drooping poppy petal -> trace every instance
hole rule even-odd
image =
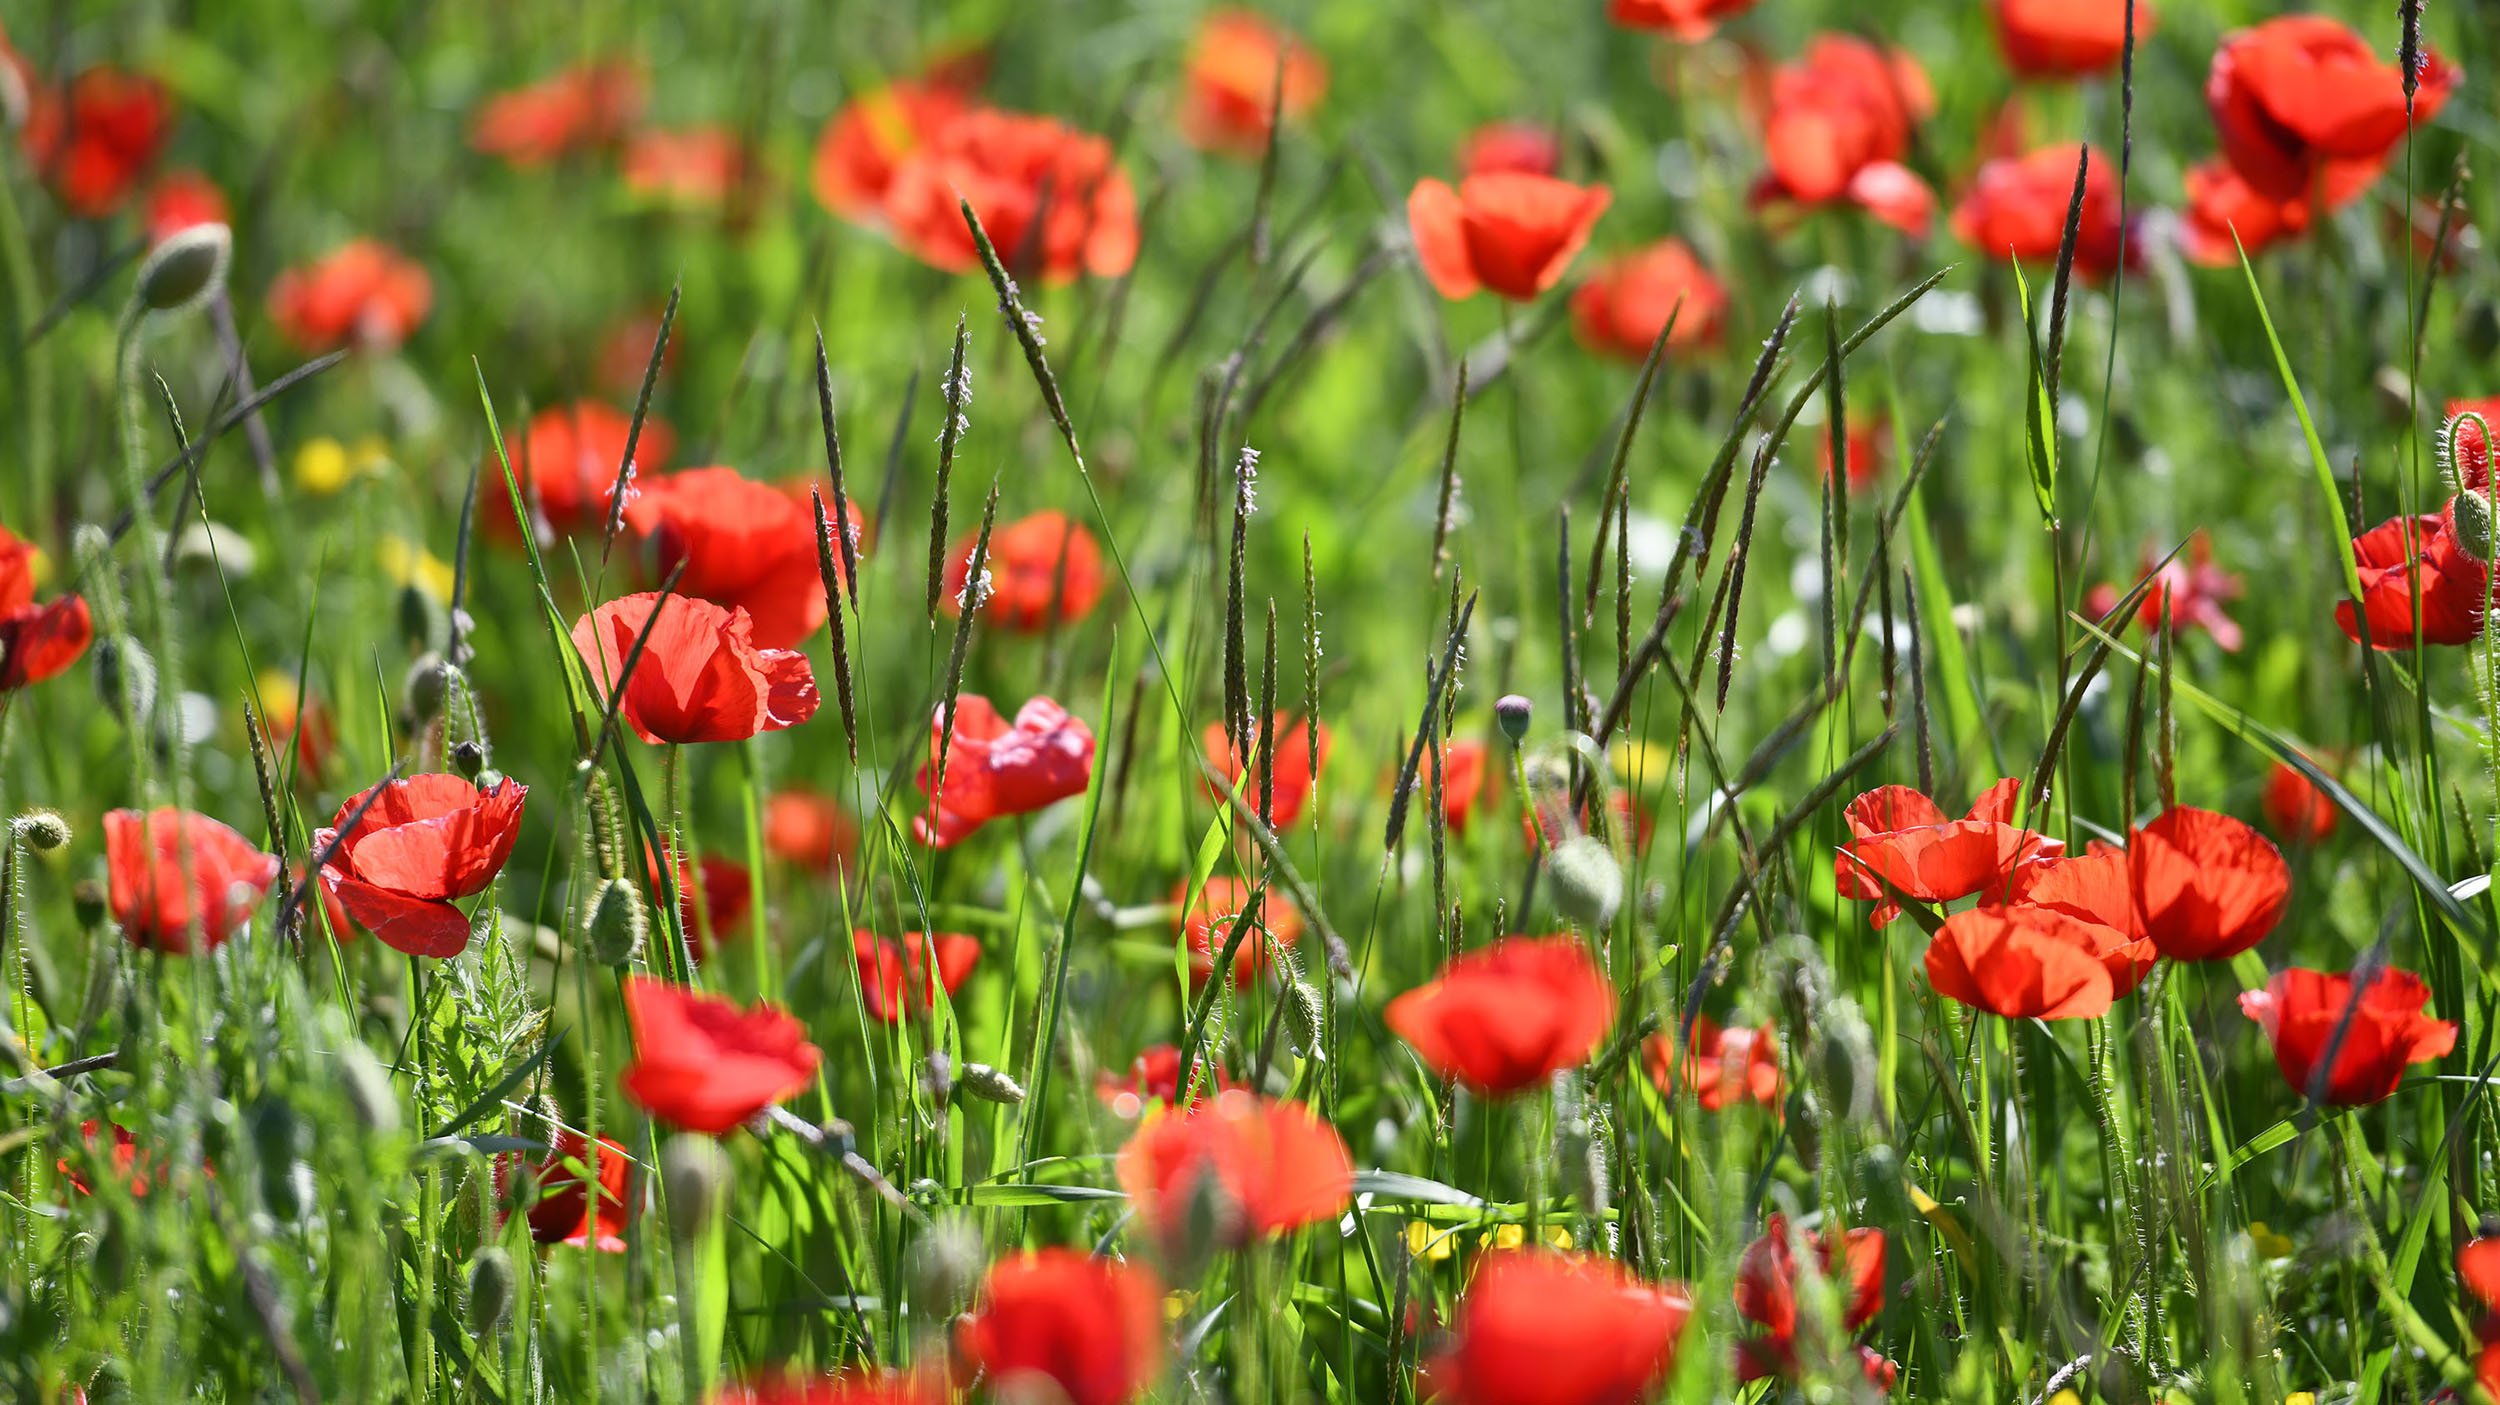
[[[684,743],[737,740],[803,723],[815,714],[820,701],[811,665],[804,654],[785,649],[759,648],[753,641],[753,622],[745,610],[687,597],[642,593],[607,602],[575,623],[570,635],[603,702],[625,676],[620,716],[648,743]],[[644,650],[628,677],[625,667],[645,626],[655,615]]]
[[[2241,1010],[2260,1025],[2272,1045],[2278,1069],[2294,1092],[2336,1106],[2359,1106],[2381,1101],[2394,1093],[2408,1066],[2442,1057],[2454,1048],[2458,1027],[2423,1013],[2433,993],[2417,974],[2393,968],[2380,968],[2356,996],[2350,974],[2291,968],[2277,973],[2262,990],[2242,993]],[[2334,1055],[2330,1072],[2325,1062],[2331,1049]]]
[[[805,1088],[814,1079],[820,1056],[797,1019],[767,1004],[744,1010],[730,1001],[638,975],[626,977],[623,997],[636,1055],[619,1080],[627,1096],[658,1119],[685,1130],[719,1135],[730,1131],[765,1108]]]
[[[2385,521],[2353,541],[2371,647],[2380,650],[2412,649],[2416,631],[2414,596],[2419,591],[2421,643],[2448,645],[2469,643],[2481,634],[2487,570],[2462,552],[2440,514],[2424,514]],[[2339,601],[2335,607],[2336,621],[2347,637],[2359,642],[2362,635],[2350,601]]]
[[[1430,1068],[1483,1094],[1502,1097],[1542,1085],[1555,1072],[1581,1064],[1593,1054],[1614,1022],[1615,989],[1575,937],[1510,937],[1452,959],[1433,980],[1392,999],[1382,1018]]]
[[[21,689],[58,675],[83,655],[93,638],[92,619],[86,602],[78,595],[63,596],[39,606],[36,602],[36,548],[0,526],[0,694]]]
[[[278,875],[280,862],[222,823],[198,813],[165,807],[143,814],[130,810],[112,810],[104,816],[109,907],[127,939],[139,947],[179,954],[191,953],[194,928],[206,949],[216,949],[247,922]]]
[[[929,806],[913,818],[913,837],[936,848],[958,843],[992,819],[1030,813],[1084,792],[1092,781],[1095,739],[1088,726],[1048,697],[1033,697],[1020,708],[1012,727],[985,697],[967,694],[957,700],[950,739],[947,711],[941,704],[931,719],[931,759],[920,768],[918,780]]]

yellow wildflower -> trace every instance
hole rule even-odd
[[[398,537],[385,537],[377,544],[377,559],[384,573],[400,586],[417,585],[438,600],[448,600],[454,584],[454,572],[451,566],[425,549]]]

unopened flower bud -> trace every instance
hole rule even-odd
[[[486,754],[484,748],[474,740],[458,742],[450,748],[449,759],[455,772],[474,782],[479,780],[485,765]]]
[[[1623,896],[1623,875],[1607,845],[1590,835],[1577,835],[1563,841],[1551,851],[1547,861],[1553,878],[1554,904],[1563,915],[1584,928],[1601,928],[1611,924]]]
[[[472,1334],[480,1339],[490,1337],[500,1329],[512,1304],[515,1284],[515,1267],[507,1251],[497,1245],[487,1245],[478,1249],[471,1258],[467,1278],[468,1299],[467,1318]]]
[[[107,913],[107,891],[103,882],[93,879],[84,879],[73,885],[71,896],[74,915],[82,929],[94,929],[104,921]]]
[[[1288,1035],[1297,1055],[1307,1058],[1321,1056],[1325,1024],[1324,1005],[1320,993],[1308,982],[1296,981],[1287,989],[1284,1010]]]
[[[2452,533],[2461,551],[2475,561],[2490,565],[2495,559],[2495,514],[2491,498],[2482,491],[2467,489],[2456,494],[2449,511]]]
[[[113,715],[141,719],[152,714],[157,685],[157,673],[152,657],[135,640],[109,636],[97,642],[92,652],[93,679],[99,700]]]
[[[587,950],[594,962],[613,967],[625,965],[641,949],[647,930],[647,917],[642,897],[629,880],[614,877],[600,881],[585,908],[584,924]]]
[[[140,266],[137,278],[137,299],[148,311],[169,316],[190,310],[216,294],[225,284],[232,243],[231,231],[224,223],[195,224],[168,236],[152,249]]]
[[[47,809],[35,809],[22,814],[13,822],[17,838],[34,852],[49,852],[65,847],[72,839],[71,827],[58,813]]]
[[[715,1223],[728,1201],[733,1174],[731,1162],[717,1140],[709,1136],[680,1133],[661,1148],[659,1166],[672,1229],[683,1242],[697,1239]]]
[[[437,652],[444,647],[448,638],[448,618],[444,604],[420,584],[410,583],[399,591],[396,607],[398,626],[402,640],[410,649],[425,653]]]
[[[1019,1104],[1025,1100],[1025,1090],[1010,1076],[995,1067],[980,1063],[967,1063],[963,1068],[959,1083],[964,1092],[983,1101],[1010,1105]]]
[[[403,695],[406,714],[417,724],[429,723],[441,715],[449,693],[452,670],[440,656],[430,652],[419,657],[410,667],[404,680]]]
[[[1532,700],[1521,694],[1508,694],[1498,699],[1495,704],[1495,713],[1498,726],[1504,735],[1515,745],[1522,742],[1532,721],[1534,708]]]

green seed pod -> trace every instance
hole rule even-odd
[[[1297,1055],[1307,1058],[1324,1056],[1323,1043],[1325,1024],[1324,1002],[1319,991],[1306,981],[1296,981],[1286,990],[1285,1011],[1287,1033]]]
[[[713,1137],[680,1133],[662,1147],[658,1164],[667,1201],[671,1228],[681,1242],[690,1242],[700,1236],[716,1222],[729,1199],[734,1171],[727,1154]]]
[[[13,822],[17,838],[30,850],[41,854],[61,849],[72,841],[72,830],[66,821],[56,812],[46,809],[37,809],[23,813]]]
[[[1025,1090],[1011,1077],[997,1068],[981,1063],[965,1063],[958,1084],[965,1093],[987,1102],[1009,1105],[1021,1104],[1025,1098]]]
[[[467,1318],[472,1334],[479,1339],[490,1338],[500,1329],[512,1305],[516,1283],[516,1269],[508,1252],[498,1245],[486,1245],[477,1250],[470,1262],[467,1278],[468,1295]]]
[[[643,946],[649,922],[642,896],[629,880],[611,877],[598,883],[585,910],[584,922],[587,950],[593,961],[616,968],[630,962]]]
[[[143,308],[162,316],[177,315],[195,308],[223,289],[231,256],[232,238],[230,229],[223,223],[204,223],[188,227],[161,240],[140,265],[136,287],[136,297]]]
[[[1623,876],[1606,844],[1589,835],[1579,835],[1563,841],[1549,855],[1555,906],[1566,918],[1585,928],[1602,928],[1610,925],[1623,897]]]
[[[2461,551],[2478,562],[2489,564],[2495,560],[2495,513],[2491,498],[2481,491],[2469,489],[2456,494],[2450,509],[2453,533]]]
[[[1509,694],[1498,699],[1495,705],[1496,720],[1502,733],[1515,745],[1522,742],[1532,722],[1534,709],[1532,700],[1523,695]]]

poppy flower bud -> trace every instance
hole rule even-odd
[[[161,240],[142,262],[137,276],[136,295],[141,306],[160,315],[176,315],[198,306],[223,288],[231,256],[232,232],[224,223],[195,224]]]
[[[984,1101],[1009,1105],[1021,1104],[1025,1098],[1025,1090],[1008,1074],[990,1065],[979,1063],[966,1063],[959,1082],[963,1091]]]
[[[396,602],[397,621],[402,640],[414,651],[429,653],[440,650],[447,641],[449,620],[444,604],[421,585],[411,583],[400,589]]]
[[[1523,695],[1509,694],[1497,699],[1495,706],[1496,721],[1501,731],[1515,745],[1522,743],[1532,720],[1534,707],[1532,700]]]
[[[914,1308],[926,1308],[941,1316],[952,1312],[968,1296],[986,1267],[986,1256],[979,1232],[962,1219],[951,1218],[938,1221],[912,1245],[905,1263],[916,1300]]]
[[[404,679],[403,694],[405,714],[416,724],[430,723],[441,715],[449,693],[452,669],[439,655],[429,652],[419,657],[410,667]]]
[[[662,1183],[668,1202],[671,1225],[681,1242],[689,1242],[701,1236],[716,1222],[728,1199],[734,1170],[727,1155],[715,1137],[693,1134],[678,1134],[662,1147],[659,1158]]]
[[[1323,1002],[1319,992],[1308,982],[1296,981],[1288,988],[1285,1009],[1288,1035],[1297,1054],[1305,1058],[1320,1054],[1325,1022]]]
[[[611,878],[602,881],[595,889],[585,911],[584,923],[588,953],[596,962],[613,967],[626,965],[642,947],[649,924],[641,895],[627,879]]]
[[[450,748],[449,758],[454,771],[466,779],[478,783],[484,770],[485,750],[477,741],[461,741]]]
[[[151,656],[133,639],[109,636],[97,642],[92,652],[94,667],[92,676],[99,700],[112,713],[133,718],[146,717],[153,712],[157,682],[156,669]]]
[[[508,1252],[498,1245],[486,1245],[477,1250],[470,1262],[467,1278],[468,1292],[467,1318],[472,1334],[479,1338],[489,1338],[500,1329],[512,1303],[515,1280],[515,1269]]]
[[[103,922],[107,914],[107,889],[101,881],[88,879],[77,882],[72,889],[73,913],[81,928],[91,930]]]
[[[1565,840],[1552,850],[1547,860],[1553,876],[1555,906],[1563,915],[1582,927],[1601,928],[1611,924],[1623,896],[1623,874],[1605,844],[1592,836],[1580,835]]]
[[[2482,492],[2469,489],[2459,492],[2451,505],[2452,534],[2460,550],[2475,561],[2490,564],[2495,558],[2494,526],[2494,507],[2490,498]]]
[[[46,808],[24,812],[14,820],[14,828],[18,839],[34,852],[50,852],[66,846],[72,838],[71,828],[59,814]]]
[[[400,1125],[400,1105],[388,1074],[374,1054],[362,1042],[351,1039],[340,1042],[338,1068],[345,1095],[360,1125],[370,1133],[386,1136],[396,1132]]]

